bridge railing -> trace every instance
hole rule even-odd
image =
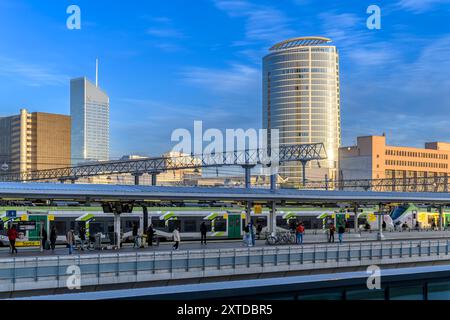
[[[146,252],[42,257],[0,259],[0,293],[6,294],[19,291],[66,288],[79,275],[81,287],[175,279],[199,278],[256,273],[266,273],[347,267],[420,262],[450,260],[449,240],[430,240],[426,241],[411,241],[356,243],[339,245],[330,244],[280,247],[245,248],[170,252]],[[75,271],[79,267],[79,274]]]

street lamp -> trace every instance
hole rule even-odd
[[[383,233],[383,227],[384,215],[386,215],[389,213],[385,213],[383,204],[380,204],[379,207],[379,212],[375,213],[376,216],[378,216],[378,230],[377,239],[378,241],[382,241],[386,238],[385,237]]]

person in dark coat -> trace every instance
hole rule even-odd
[[[339,243],[341,243],[342,245],[343,241],[343,237],[346,231],[344,227],[344,226],[341,225],[338,229],[338,233]]]
[[[50,233],[50,247],[53,252],[55,249],[57,237],[57,233],[56,228],[57,227],[53,226]]]
[[[201,227],[200,225],[201,239],[201,244],[204,245],[202,244],[206,245],[207,243],[206,244],[207,234],[207,227],[205,222],[202,222]]]
[[[84,226],[81,226],[79,230],[79,236],[81,244],[81,251],[84,251],[84,249],[86,242],[86,230]]]
[[[46,246],[48,238],[48,236],[47,232],[45,228],[42,228],[42,236],[41,234],[42,240],[42,249],[45,250],[46,250]]]
[[[147,233],[147,238],[148,246],[152,246],[153,245],[153,241],[154,233],[153,225],[151,223],[147,229],[146,235]]]
[[[329,227],[329,243],[334,243],[335,241],[335,235],[334,237],[336,230],[336,228],[334,224],[331,224]]]

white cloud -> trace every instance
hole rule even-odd
[[[247,41],[268,41],[273,42],[293,36],[294,32],[290,27],[292,20],[281,11],[273,7],[269,6],[251,3],[252,2],[241,0],[215,0],[215,4],[217,8],[225,12],[232,17],[238,17],[245,18],[245,36]]]
[[[4,57],[0,57],[0,75],[13,79],[16,78],[23,82],[27,85],[32,86],[58,86],[67,85],[70,78],[69,76],[61,74],[48,68],[43,68],[43,67],[9,58]]]
[[[159,27],[161,28],[154,27],[156,28],[151,28],[147,30],[148,34],[153,36],[165,38],[180,38],[184,37],[183,33],[173,28],[165,27]]]
[[[224,93],[232,93],[236,95],[248,94],[247,90],[257,88],[260,84],[261,77],[259,68],[256,68],[240,64],[232,64],[229,69],[212,69],[197,67],[188,68],[181,73],[184,81],[191,84],[205,89],[209,91]]]
[[[450,4],[450,0],[401,0],[397,3],[399,7],[406,10],[411,11],[414,13],[421,13],[434,9],[436,5],[446,4]]]

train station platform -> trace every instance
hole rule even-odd
[[[115,289],[172,285],[176,284],[239,280],[303,274],[339,272],[349,270],[358,271],[373,265],[391,267],[408,266],[422,264],[432,265],[450,262],[450,239],[427,239],[423,236],[422,240],[404,239],[381,241],[354,241],[343,244],[307,243],[303,245],[242,247],[237,243],[212,244],[206,249],[187,249],[188,245],[180,251],[170,251],[166,244],[155,250],[126,250],[115,252],[87,253],[80,255],[42,255],[0,258],[0,297],[4,298],[73,292],[67,288],[77,278],[82,291],[93,291]]]
[[[423,240],[446,239],[450,240],[450,231],[408,231],[404,232],[384,232],[385,241],[408,240]],[[180,251],[189,250],[229,249],[238,248],[242,248],[245,243],[241,240],[217,240],[209,239],[206,246],[200,244],[200,241],[182,241],[180,247]],[[144,248],[133,248],[133,244],[127,243],[118,251],[104,250],[106,251],[88,250],[83,251],[75,250],[75,254],[84,255],[95,253],[96,254],[107,254],[113,252],[129,253],[140,252],[159,252],[172,251],[173,242],[162,242],[157,246],[148,247],[146,244]],[[64,245],[58,245],[54,252],[46,250],[41,252],[40,248],[33,247],[31,248],[18,248],[19,254],[13,257],[37,257],[63,255],[61,256],[69,255],[68,250]],[[344,243],[377,242],[377,231],[356,233],[353,231],[344,235]],[[304,244],[324,244],[328,243],[328,235],[322,230],[308,230],[304,238]],[[0,249],[0,263],[2,258],[10,258],[14,256],[9,254],[9,248],[4,247]],[[256,247],[263,247],[268,246],[265,240],[256,240]],[[338,237],[336,233],[334,241],[338,242]]]

